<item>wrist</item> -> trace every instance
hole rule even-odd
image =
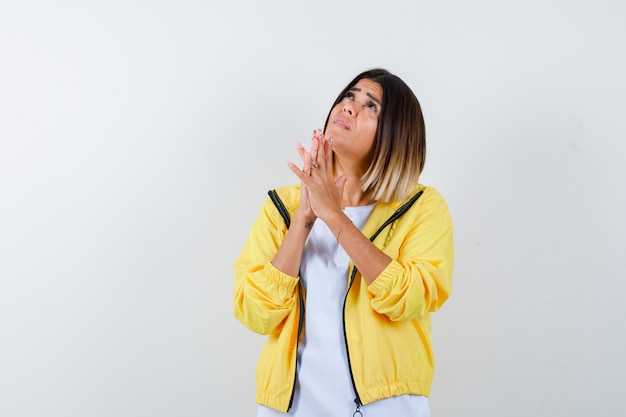
[[[297,212],[296,213],[293,218],[292,224],[296,227],[299,228],[303,228],[309,230],[311,229],[316,220],[316,217],[311,215],[300,215],[299,216]]]
[[[351,220],[343,211],[339,211],[323,218],[320,217],[328,226],[335,234],[342,225]]]
[[[353,225],[352,221],[348,219],[346,222],[341,225],[336,233],[336,239],[337,243],[339,243],[341,234],[346,228],[351,226],[352,225]]]

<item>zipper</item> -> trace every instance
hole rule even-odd
[[[348,367],[355,396],[354,402],[356,406],[356,409],[353,416],[363,416],[359,408],[363,405],[358,392],[354,378],[350,357],[346,327],[346,308],[348,296],[354,281],[357,271],[356,266],[353,266],[349,281],[349,285],[344,299],[343,310],[343,325],[344,339],[348,363]],[[369,239],[372,243],[380,233],[389,225],[401,217],[419,198],[423,194],[423,190],[421,190],[392,214]]]
[[[290,223],[290,216],[288,211],[284,205],[278,194],[275,190],[269,190],[268,194],[270,198],[276,207],[284,221],[288,230]]]
[[[298,285],[298,289],[300,308],[300,312],[299,316],[297,337],[296,344],[296,360],[292,390],[290,399],[288,407],[288,412],[292,407],[294,397],[297,378],[297,358],[299,343],[301,335],[304,314],[305,308],[304,299],[302,294],[303,288],[300,280]]]
[[[346,328],[345,311],[348,295],[356,275],[357,269],[354,265],[351,275],[348,288],[344,299],[343,312],[343,324],[344,338],[348,362],[348,367],[353,388],[355,395],[354,401],[356,406],[356,410],[353,416],[362,416],[360,409],[362,404],[358,392],[354,378],[350,358]],[[300,311],[298,326],[298,333],[296,343],[296,364],[294,374],[294,378],[288,410],[292,407],[297,377],[297,352],[301,335],[305,306],[302,292],[303,290],[302,285],[300,280],[298,289],[299,293]],[[372,243],[375,239],[387,226],[395,221],[403,215],[424,192],[421,190],[392,214],[388,220],[384,222],[376,232],[369,238]],[[270,190],[268,194],[284,221],[288,230],[290,224],[290,216],[288,211],[275,190]]]
[[[350,278],[348,289],[346,293],[344,300],[343,311],[343,325],[344,339],[346,350],[348,365],[349,372],[352,385],[355,395],[354,401],[356,405],[357,410],[360,413],[359,409],[362,404],[360,398],[355,382],[351,364],[350,353],[348,345],[348,341],[346,327],[346,316],[345,312],[347,301],[348,296],[354,280],[357,271],[356,267],[353,267],[352,272]]]
[[[298,292],[300,308],[300,312],[298,322],[298,327],[296,343],[296,352],[294,377],[290,399],[288,407],[289,411],[292,407],[297,379],[297,357],[299,342],[303,325],[303,321],[305,308],[303,293],[304,289],[300,280],[298,286]],[[268,194],[284,221],[287,229],[290,227],[290,216],[289,212],[275,190],[269,190]]]

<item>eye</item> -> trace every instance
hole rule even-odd
[[[378,112],[378,108],[377,104],[372,101],[370,101],[367,103],[367,107],[371,110],[376,113]]]
[[[350,92],[347,92],[344,96],[344,97],[349,99],[354,100],[354,93],[349,91]]]

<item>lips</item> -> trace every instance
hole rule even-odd
[[[346,120],[340,117],[337,117],[333,122],[333,124],[337,126],[346,130],[350,130],[350,127]]]

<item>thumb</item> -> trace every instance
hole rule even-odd
[[[342,175],[335,179],[335,185],[340,193],[342,193],[346,182],[349,178],[349,176],[347,175]]]

